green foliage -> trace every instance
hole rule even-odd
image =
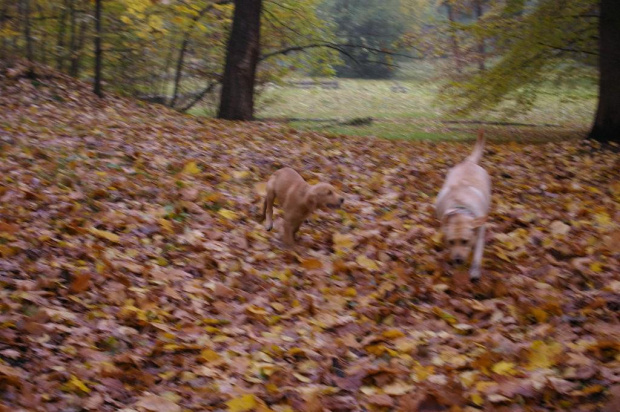
[[[393,60],[389,54],[378,52],[392,50],[405,32],[406,27],[400,0],[361,0],[353,2],[349,0],[327,0],[324,5],[325,15],[330,17],[337,27],[336,33],[341,43],[357,47],[345,47],[347,54],[343,58],[344,64],[336,66],[337,75],[342,77],[365,78],[373,78],[377,79],[393,77],[395,71]]]
[[[465,114],[480,111],[487,111],[499,108],[508,114],[531,109],[542,90],[541,85],[551,82],[558,83],[569,83],[585,79],[594,80],[597,45],[597,19],[593,15],[597,0],[543,0],[529,5],[521,0],[493,1],[482,19],[472,24],[456,23],[456,28],[479,38],[486,39],[492,46],[491,52],[495,57],[489,69],[482,71],[468,71],[462,76],[453,78],[440,96],[441,103],[449,103],[457,113]],[[511,104],[505,104],[509,99]]]

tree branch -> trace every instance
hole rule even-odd
[[[268,53],[260,57],[258,61],[262,61],[277,55],[285,55],[292,52],[302,51],[307,49],[324,47],[336,50],[341,53],[357,62],[357,60],[349,53],[344,48],[362,48],[374,53],[405,57],[412,59],[419,59],[418,57],[376,48],[352,44],[343,44],[327,42],[323,42],[321,43],[316,43],[300,46],[292,46],[288,47]],[[372,61],[372,62],[379,63],[379,62]]]

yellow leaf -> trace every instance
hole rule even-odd
[[[493,372],[500,375],[512,375],[516,374],[516,372],[514,368],[515,364],[511,362],[504,361],[500,361],[493,366],[492,369]]]
[[[313,258],[309,258],[311,259],[306,259],[301,261],[302,266],[306,269],[321,269],[323,265],[321,261],[319,259]]]
[[[306,383],[311,383],[312,381],[311,379],[305,376],[298,373],[293,373],[293,377],[294,376],[300,381]]]
[[[541,323],[545,322],[548,318],[548,314],[542,309],[534,307],[536,308],[530,308],[530,313],[537,321],[537,322]]]
[[[201,172],[196,163],[197,162],[191,161],[185,165],[183,169],[183,173],[192,174],[197,174]]]
[[[220,209],[218,212],[218,214],[229,220],[233,220],[237,218],[237,214],[233,211],[226,209]]]
[[[554,342],[547,344],[544,342],[539,340],[533,342],[529,351],[529,360],[528,369],[549,368],[555,364],[557,356],[562,352],[562,346],[560,343]]]
[[[355,242],[353,235],[349,234],[333,233],[333,241],[336,251],[341,251],[345,249],[353,249]]]
[[[382,333],[382,336],[387,339],[396,339],[402,337],[406,336],[405,335],[402,331],[395,329],[389,329],[391,330],[387,330]]]
[[[398,396],[403,395],[411,391],[414,387],[413,385],[409,385],[397,380],[397,381],[385,386],[382,388],[384,392],[389,395]]]
[[[221,358],[219,354],[211,349],[205,349],[201,351],[200,358],[208,362],[213,362],[218,360]]]
[[[242,179],[248,177],[250,173],[249,171],[234,171],[233,173],[233,177],[236,179]]]
[[[81,380],[74,375],[71,375],[71,377],[68,383],[69,386],[86,393],[88,393],[92,390],[86,386]]]
[[[347,297],[353,297],[357,296],[357,292],[355,288],[351,287],[348,288],[347,288],[343,291],[343,295]]]
[[[379,267],[375,261],[370,259],[364,255],[359,255],[356,259],[357,264],[364,268],[368,270],[373,271],[379,270]]]
[[[592,264],[591,262],[590,268],[593,272],[597,273],[601,273],[602,271],[602,266],[600,262],[593,262]]]
[[[174,233],[172,221],[171,223],[169,220],[162,218],[161,217],[158,221],[163,230],[169,233]]]
[[[451,314],[447,312],[436,306],[432,308],[432,310],[434,314],[435,314],[445,321],[452,325],[457,323],[457,319]]]
[[[606,226],[610,225],[612,221],[608,213],[602,212],[604,213],[598,213],[594,216],[597,223],[602,226]]]
[[[253,305],[251,305],[246,308],[247,313],[248,312],[257,315],[267,315],[268,313],[266,310],[261,307]]]
[[[484,403],[484,401],[481,395],[477,393],[473,393],[471,396],[471,399],[472,401],[475,405],[480,406]]]
[[[115,243],[119,243],[121,238],[117,235],[111,232],[103,230],[100,230],[92,227],[88,230],[96,236],[110,241]]]
[[[424,366],[416,362],[416,363],[413,368],[413,372],[415,373],[415,379],[413,379],[417,382],[421,382],[425,380],[434,373],[435,369],[436,368],[432,365]]]
[[[258,406],[255,396],[252,394],[246,394],[239,397],[231,399],[226,403],[228,407],[228,412],[245,412],[250,411]]]

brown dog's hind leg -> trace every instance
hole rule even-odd
[[[285,246],[289,247],[293,246],[295,242],[294,235],[294,228],[291,222],[285,218],[284,219],[282,227],[282,239]]]
[[[271,231],[273,227],[273,205],[275,198],[275,192],[272,186],[272,181],[270,180],[267,185],[267,192],[263,206],[263,211],[262,220],[266,219],[265,226],[266,230]]]

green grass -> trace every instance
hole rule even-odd
[[[416,80],[398,80],[394,81],[349,79],[337,79],[340,89],[323,89],[317,86],[310,89],[302,89],[289,86],[270,87],[263,91],[258,100],[257,118],[290,122],[291,126],[304,130],[313,130],[338,134],[373,136],[398,139],[456,140],[473,138],[478,128],[483,127],[499,140],[522,141],[554,140],[581,137],[587,130],[593,117],[597,92],[590,87],[560,88],[550,86],[541,92],[533,110],[507,118],[501,113],[490,114],[460,119],[449,114],[447,108],[438,105],[436,98],[440,87],[438,83],[417,73]],[[351,126],[343,124],[352,119],[372,117],[373,121],[371,125]],[[472,121],[519,123],[526,125],[498,125],[466,123]],[[397,84],[407,88],[407,93],[396,93],[391,88]]]

